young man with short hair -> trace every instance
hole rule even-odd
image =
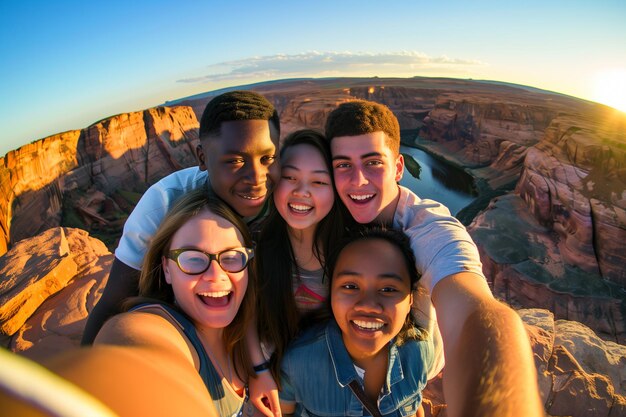
[[[340,199],[358,223],[386,224],[402,230],[410,237],[418,270],[423,275],[419,285],[426,290],[415,294],[414,313],[418,322],[432,332],[437,345],[440,330],[447,364],[443,382],[449,416],[474,416],[541,415],[542,411],[530,344],[520,319],[512,309],[494,299],[483,275],[478,251],[467,231],[449,212],[445,206],[431,200],[422,200],[409,190],[397,184],[403,175],[404,162],[400,151],[400,131],[397,119],[387,107],[374,102],[355,101],[342,104],[329,115],[326,125],[326,135],[331,145],[335,185]],[[444,365],[440,362],[437,371]]]

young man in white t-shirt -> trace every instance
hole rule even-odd
[[[400,153],[400,131],[397,119],[387,107],[374,102],[356,101],[342,104],[329,115],[326,125],[326,136],[330,141],[333,160],[333,173],[338,195],[356,222],[363,224],[386,224],[403,230],[410,238],[416,257],[417,269],[422,275],[420,283],[428,296],[413,306],[418,321],[438,337],[437,322],[443,341],[446,364],[443,382],[448,416],[539,416],[543,413],[538,390],[537,377],[529,341],[520,319],[512,309],[494,299],[484,277],[477,248],[463,226],[451,215],[446,207],[431,200],[423,200],[397,183],[402,177],[404,165],[403,157]]]

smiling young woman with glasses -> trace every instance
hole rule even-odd
[[[105,324],[96,338],[95,345],[152,346],[157,349],[169,351],[171,355],[178,355],[197,371],[203,381],[219,415],[239,415],[255,412],[247,401],[247,383],[255,374],[245,340],[246,331],[253,321],[254,291],[247,291],[248,287],[254,286],[255,275],[253,242],[243,221],[224,203],[214,197],[207,197],[206,190],[198,190],[187,194],[178,201],[161,224],[144,259],[139,285],[139,296],[126,302],[127,312],[114,317]]]

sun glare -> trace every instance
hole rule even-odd
[[[596,74],[594,86],[594,100],[603,104],[608,105],[626,113],[626,70],[622,69],[615,70],[609,70]]]

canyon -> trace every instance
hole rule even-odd
[[[518,310],[529,326],[545,400],[552,405],[551,415],[581,415],[601,386],[606,388],[601,412],[591,415],[619,415],[624,412],[626,357],[622,349],[626,337],[626,115],[603,105],[533,88],[493,82],[419,77],[403,79],[365,78],[290,80],[252,86],[274,103],[281,117],[281,137],[298,128],[322,129],[328,113],[342,102],[364,98],[386,104],[399,119],[405,145],[418,147],[474,176],[479,197],[459,214],[479,248],[485,274],[495,295]],[[81,130],[60,133],[21,147],[0,158],[0,256],[0,328],[5,346],[32,358],[77,344],[86,315],[100,296],[116,244],[125,220],[143,191],[158,179],[177,169],[195,165],[198,120],[213,92],[146,110],[109,117]],[[573,352],[587,351],[598,345],[612,366],[584,368],[590,356]],[[585,386],[584,404],[571,393]],[[562,329],[579,329],[559,335]],[[438,413],[434,402],[430,414]]]

